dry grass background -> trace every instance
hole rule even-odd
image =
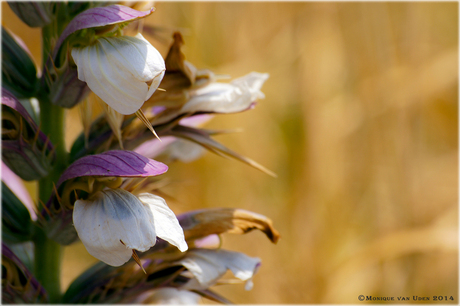
[[[255,278],[254,290],[245,293],[243,286],[221,286],[216,290],[237,303],[289,304],[322,303],[359,303],[357,295],[392,296],[452,296],[458,304],[458,3],[398,2],[319,3],[309,2],[158,2],[156,11],[145,23],[170,29],[184,28],[185,53],[188,60],[198,67],[237,77],[252,71],[271,73],[263,88],[266,97],[253,111],[216,117],[206,127],[222,129],[244,128],[242,133],[219,136],[219,140],[234,150],[254,159],[278,174],[276,180],[243,164],[207,153],[200,160],[187,164],[178,162],[170,165],[169,176],[174,182],[164,190],[177,199],[168,204],[177,213],[201,207],[239,207],[263,214],[271,218],[283,238],[274,246],[258,232],[242,236],[224,236],[224,247],[262,258],[262,266]],[[64,288],[85,268],[94,262],[79,243],[65,250],[63,276]],[[39,59],[39,38],[17,22],[6,4],[2,3],[4,25],[20,35]],[[80,124],[75,111],[70,111],[68,124],[70,130],[79,130]],[[164,55],[169,45],[150,39]]]

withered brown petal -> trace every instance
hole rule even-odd
[[[185,57],[181,50],[181,47],[184,43],[182,36],[179,32],[174,32],[173,37],[174,41],[170,48],[165,60],[166,68],[167,71],[180,71],[189,81],[191,86],[194,83],[196,74],[196,68],[190,65],[185,65]]]
[[[274,243],[276,243],[280,237],[279,232],[274,228],[270,219],[262,215],[241,209],[223,208],[214,208],[212,209],[198,210],[189,212],[178,216],[178,220],[184,231],[186,240],[196,239],[213,234],[230,233],[239,234],[243,234],[255,229],[261,230]]]

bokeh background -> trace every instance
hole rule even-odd
[[[270,217],[282,236],[277,245],[271,244],[261,233],[253,232],[243,236],[224,235],[223,239],[225,248],[262,258],[262,266],[254,280],[253,291],[245,291],[242,285],[217,287],[217,291],[236,303],[255,304],[359,303],[358,295],[414,297],[452,296],[458,302],[458,2],[359,2],[355,3],[337,2],[157,2],[155,13],[146,20],[146,24],[162,28],[163,41],[145,34],[162,54],[166,54],[174,30],[182,30],[185,42],[184,51],[186,58],[198,68],[208,68],[217,73],[238,77],[251,71],[268,72],[271,76],[262,89],[266,96],[254,110],[238,114],[217,116],[205,127],[223,129],[242,128],[242,132],[218,136],[218,140],[230,148],[251,158],[277,173],[278,177],[274,178],[239,162],[207,153],[199,160],[190,163],[174,162],[167,175],[172,182],[163,190],[175,198],[167,203],[177,213],[204,207],[235,207],[247,209]],[[63,275],[64,289],[80,273],[95,262],[80,243],[65,249]],[[2,1],[2,24],[22,38],[40,63],[40,33],[21,24]],[[69,145],[81,128],[77,110],[68,111]]]

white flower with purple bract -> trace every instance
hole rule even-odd
[[[169,208],[164,200],[160,197],[146,193],[142,194],[137,197],[127,191],[120,189],[112,189],[97,192],[90,200],[77,200],[74,205],[73,218],[74,225],[81,240],[89,253],[98,259],[112,266],[120,266],[129,260],[135,250],[144,252],[151,248],[156,242],[157,237],[167,241],[178,248],[182,252],[186,251],[188,247],[185,241],[183,231],[175,215]]]

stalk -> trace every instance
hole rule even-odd
[[[44,80],[46,77],[46,64],[52,50],[53,44],[58,38],[60,32],[59,25],[63,22],[58,17],[49,24],[42,28],[42,46],[43,52],[42,65],[44,73],[37,97],[40,105],[40,128],[50,139],[55,149],[55,154],[56,158],[53,164],[53,167],[48,176],[38,181],[38,191],[39,201],[38,208],[40,212],[50,197],[54,187],[62,173],[67,168],[68,153],[65,148],[65,109],[50,103],[48,89]],[[61,264],[63,247],[53,240],[49,239],[44,231],[37,226],[34,236],[34,258],[35,262],[34,267],[35,276],[46,290],[49,296],[50,303],[59,303],[62,295],[61,290]],[[57,17],[61,11],[66,9],[66,5],[57,5]]]
[[[65,135],[64,131],[65,123],[65,112],[63,108],[53,105],[45,98],[41,97],[40,102],[40,125],[43,132],[49,137],[55,148],[56,152],[56,159],[48,176],[38,181],[39,206],[39,210],[43,209],[41,205],[47,202],[53,190],[53,182],[55,185],[67,165],[67,153],[65,149]],[[58,303],[61,297],[61,279],[60,279],[62,252],[62,246],[47,237],[45,232],[41,229],[37,227],[34,238],[35,250],[35,275],[48,293],[51,303]]]
[[[35,276],[48,293],[50,303],[59,303],[61,296],[61,287],[60,285],[61,281],[60,277],[62,253],[62,247],[57,243],[47,238],[46,234],[37,226],[34,239],[35,249],[34,248],[35,256]]]

